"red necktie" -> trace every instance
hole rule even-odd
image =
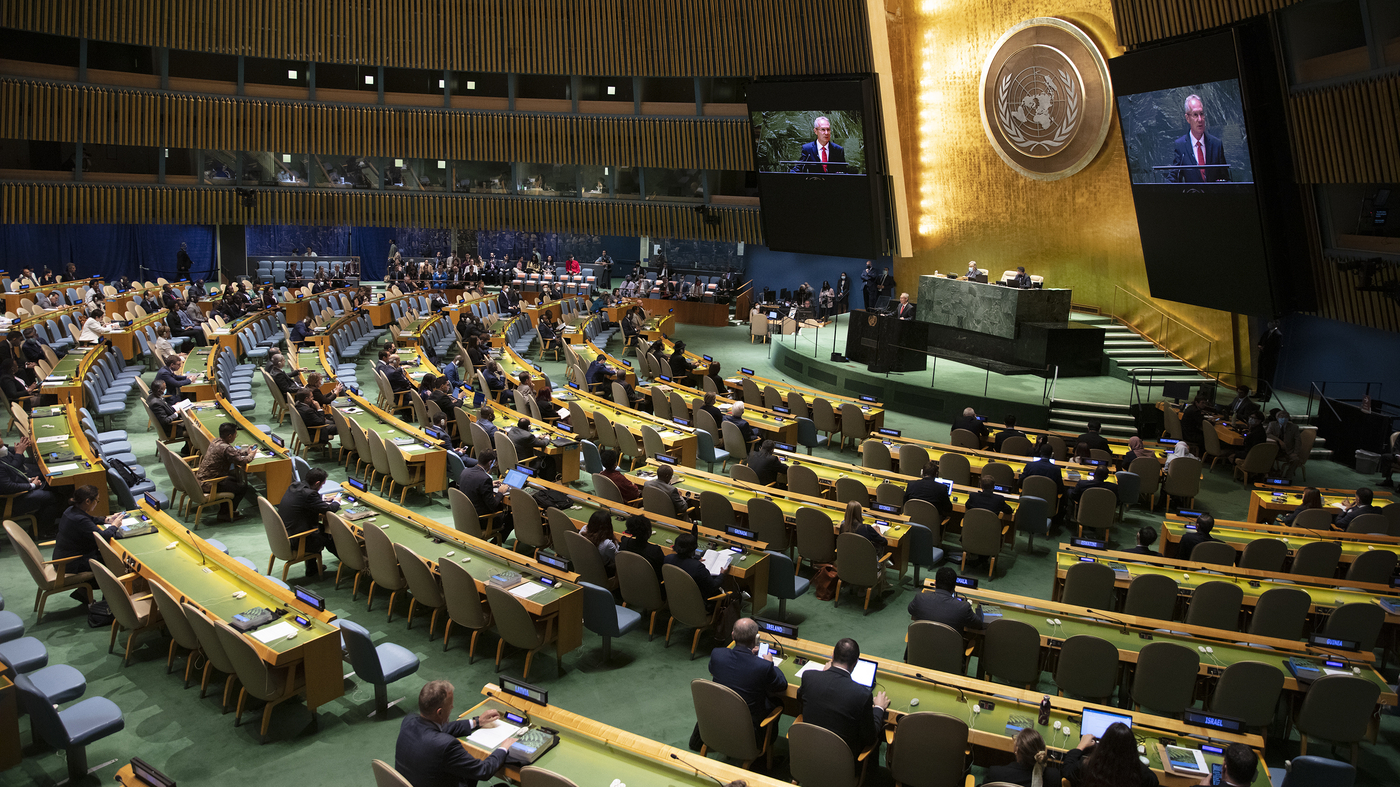
[[[828,172],[828,168],[826,164],[828,160],[827,155],[827,148],[823,146],[820,148],[821,152],[821,159],[823,163],[823,172]]]
[[[1205,165],[1206,163],[1201,141],[1197,140],[1196,143],[1196,155],[1198,164]],[[1199,172],[1203,183],[1206,182],[1206,170],[1200,168]]]

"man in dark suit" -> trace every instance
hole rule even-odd
[[[901,320],[913,320],[915,317],[915,305],[910,303],[908,293],[901,293],[898,304],[895,310],[895,316]]]
[[[504,485],[493,480],[489,472],[497,457],[495,451],[489,449],[481,452],[477,458],[462,457],[464,468],[457,480],[457,487],[473,505],[478,515],[492,514],[501,511],[506,489]],[[510,532],[509,519],[499,515],[494,519],[498,530],[505,522],[505,531]]]
[[[500,718],[499,711],[492,709],[473,719],[453,720],[453,685],[444,679],[428,682],[421,690],[418,701],[419,713],[406,716],[402,723],[396,746],[394,767],[412,787],[475,787],[478,781],[490,779],[503,765],[509,749],[518,741],[515,737],[505,739],[483,760],[478,760],[457,740]]]
[[[1224,413],[1233,421],[1247,421],[1251,415],[1261,412],[1259,407],[1250,396],[1250,387],[1241,385],[1237,389],[1237,396],[1227,407]]]
[[[1203,183],[1229,180],[1228,169],[1218,168],[1191,167],[1190,164],[1207,165],[1220,165],[1227,164],[1222,142],[1219,138],[1206,133],[1205,111],[1200,97],[1193,94],[1184,101],[1184,116],[1190,131],[1173,142],[1173,166],[1183,166],[1187,168],[1164,171],[1170,181],[1180,183]]]
[[[839,145],[831,142],[831,125],[829,119],[820,115],[814,120],[813,131],[816,140],[803,144],[799,158],[799,162],[814,162],[809,164],[800,163],[793,166],[790,171],[796,173],[846,173],[844,149]]]
[[[709,671],[714,681],[736,692],[747,703],[753,722],[756,741],[761,739],[759,724],[778,704],[787,687],[787,680],[769,656],[759,656],[759,631],[757,623],[751,618],[742,618],[735,623],[732,634],[734,642],[733,648],[719,647],[713,649],[709,664]],[[698,751],[702,743],[697,725],[691,739],[691,748]]]
[[[1010,286],[1022,289],[1033,289],[1034,283],[1030,276],[1028,275],[1024,266],[1017,266],[1017,275],[1010,280]]]
[[[937,461],[930,461],[921,469],[921,478],[909,483],[904,494],[903,501],[905,505],[912,499],[924,500],[934,505],[945,522],[954,510],[946,486],[937,479],[939,467]]]
[[[1013,414],[1008,414],[1004,420],[1005,428],[995,436],[993,443],[995,452],[1002,452],[1004,443],[1007,439],[1014,436],[1020,436],[1025,437],[1025,434],[1016,429],[1016,416]]]
[[[998,515],[1012,515],[1013,511],[1006,502],[1004,497],[994,491],[995,480],[992,476],[984,474],[980,478],[980,490],[970,494],[965,505],[965,510],[971,510],[977,508],[986,509]]]
[[[1151,549],[1151,545],[1157,540],[1158,534],[1155,528],[1148,526],[1144,526],[1137,531],[1136,541],[1136,545],[1124,552],[1131,554],[1140,554],[1150,556],[1157,556],[1157,553]]]
[[[316,466],[307,473],[305,480],[290,484],[278,506],[278,513],[290,534],[313,531],[307,538],[306,551],[308,555],[318,554],[323,548],[337,555],[332,538],[325,531],[325,513],[340,510],[339,503],[323,499],[319,490],[327,481],[327,471]],[[305,564],[307,577],[313,576],[316,570],[316,561],[310,558]]]
[[[1090,478],[1080,481],[1070,492],[1070,501],[1077,503],[1087,490],[1095,488],[1105,488],[1117,495],[1118,488],[1116,484],[1107,480],[1109,471],[1107,464],[1095,467]]]
[[[777,444],[772,440],[764,440],[756,451],[750,454],[745,462],[756,474],[761,485],[777,484],[780,474],[785,475],[787,471],[785,463],[773,453]]]
[[[872,309],[877,299],[877,286],[876,281],[878,274],[873,266],[873,260],[867,260],[867,264],[860,276],[862,281],[863,295],[863,305],[866,310]]]
[[[1382,509],[1373,505],[1373,491],[1367,487],[1362,487],[1357,489],[1352,501],[1337,518],[1332,525],[1334,530],[1345,531],[1354,519],[1363,515],[1372,513],[1381,514]]]
[[[728,414],[724,418],[725,422],[733,423],[739,430],[745,444],[751,445],[758,440],[755,430],[743,417],[745,406],[743,402],[736,402],[731,407]],[[723,424],[717,424],[721,429]]]
[[[972,432],[978,436],[981,441],[985,443],[987,436],[987,429],[984,423],[977,418],[974,408],[967,406],[959,418],[955,419],[950,430],[955,431],[959,429],[964,429]]]
[[[1113,453],[1108,440],[1102,436],[1100,432],[1102,427],[1101,421],[1095,420],[1089,420],[1087,423],[1087,431],[1076,438],[1075,444],[1082,443],[1087,443],[1090,449],[1098,449]]]
[[[1217,541],[1210,534],[1214,524],[1214,517],[1209,514],[1200,514],[1195,521],[1195,531],[1186,531],[1179,542],[1176,552],[1176,559],[1188,560],[1195,547],[1202,543]]]
[[[957,571],[949,566],[943,566],[938,569],[935,578],[935,591],[918,593],[911,601],[907,610],[914,621],[932,621],[947,625],[960,633],[964,633],[967,628],[983,629],[984,625],[980,604],[975,613],[968,601],[955,597]]]
[[[797,694],[805,722],[817,725],[835,733],[847,744],[853,755],[857,755],[879,739],[889,701],[885,692],[881,691],[872,698],[870,689],[854,681],[850,675],[859,660],[860,652],[858,644],[850,638],[843,638],[835,644],[832,658],[824,670],[805,673]]]
[[[1022,486],[1028,476],[1040,475],[1050,478],[1055,481],[1058,495],[1063,495],[1064,491],[1063,471],[1053,463],[1053,447],[1047,442],[1040,447],[1039,458],[1026,464],[1021,477]]]
[[[337,426],[326,415],[324,411],[312,399],[312,391],[307,388],[300,388],[293,395],[295,408],[307,429],[308,437],[317,445],[329,442],[330,438],[337,434]]]

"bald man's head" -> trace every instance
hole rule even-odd
[[[742,618],[735,623],[732,632],[732,636],[737,647],[752,649],[757,646],[759,629],[757,623],[751,618]]]

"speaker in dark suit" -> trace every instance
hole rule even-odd
[[[837,641],[832,659],[825,670],[804,673],[797,695],[802,711],[804,721],[827,729],[842,737],[855,756],[877,741],[889,702],[883,691],[872,699],[871,689],[856,682],[851,677],[850,671],[859,659],[859,646],[852,640],[848,638]]]
[[[810,141],[802,146],[802,155],[798,156],[798,161],[811,161],[812,164],[793,164],[791,172],[846,172],[846,149],[833,142],[826,144],[826,162],[822,162],[822,151],[817,141]]]
[[[1198,183],[1228,180],[1228,170],[1220,169],[1201,169],[1188,166],[1201,163],[1216,165],[1227,163],[1223,148],[1223,144],[1219,138],[1207,133],[1200,139],[1194,139],[1191,134],[1184,135],[1173,142],[1173,166],[1185,166],[1187,169],[1171,170],[1167,173],[1173,176],[1173,182],[1184,183]],[[1197,156],[1196,145],[1200,145],[1204,160]]]

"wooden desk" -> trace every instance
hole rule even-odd
[[[644,425],[653,428],[658,432],[667,451],[687,467],[695,467],[698,445],[694,427],[683,427],[640,410],[620,407],[611,401],[594,395],[575,387],[571,382],[555,399],[564,407],[576,402],[592,422],[598,413],[602,413],[614,426],[622,425],[634,434],[639,445],[643,445],[643,437],[640,427]],[[569,423],[576,433],[580,425]],[[569,410],[561,410],[561,417]]]
[[[1161,631],[1168,622],[1105,611],[1109,619],[1097,617],[1086,609],[1029,597],[983,589],[960,589],[958,594],[982,606],[985,623],[998,619],[1014,620],[1031,626],[1039,632],[1041,648],[1051,657],[1051,670],[1064,641],[1076,635],[1090,635],[1107,641],[1117,647],[1121,664],[1136,665],[1141,648],[1152,642],[1169,642],[1194,651],[1201,646],[1211,646],[1213,654],[1200,654],[1199,675],[1213,685],[1226,668],[1237,662],[1262,660],[1278,667],[1285,677],[1284,690],[1299,694],[1306,693],[1307,687],[1299,683],[1285,664],[1290,657],[1313,659],[1337,656],[1336,652],[1319,650],[1299,641],[1255,636],[1246,633],[1170,622],[1171,633]],[[1360,676],[1377,684],[1381,690],[1379,705],[1397,705],[1396,695],[1375,668],[1374,653],[1365,652],[1346,655],[1343,660],[1358,667]],[[980,646],[984,631],[969,629],[968,633]],[[1261,660],[1261,649],[1252,645],[1276,651]],[[925,580],[924,587],[931,592],[936,588],[933,580]],[[1046,622],[1048,616],[1060,621],[1061,625],[1052,625]]]
[[[583,643],[583,594],[577,574],[561,571],[537,562],[527,556],[468,535],[397,505],[391,501],[366,491],[360,491],[345,483],[337,499],[343,506],[339,513],[357,533],[366,527],[378,527],[395,543],[408,547],[431,564],[436,572],[438,562],[456,560],[471,574],[484,597],[486,582],[492,575],[508,570],[518,571],[527,578],[545,576],[559,580],[559,584],[519,600],[535,619],[556,618],[557,631],[556,650],[560,658]],[[350,522],[348,516],[360,511],[375,512],[369,517]]]
[[[674,319],[670,314],[651,317],[640,326],[639,335],[649,342],[654,342],[670,336],[674,331]]]
[[[1213,416],[1206,416],[1205,423],[1213,426],[1221,445],[1238,446],[1244,443],[1245,434],[1233,428],[1227,419]],[[1184,408],[1159,400],[1156,405],[1159,410],[1165,412],[1165,408],[1169,406],[1176,410],[1179,418]]]
[[[101,277],[60,282],[56,284],[35,286],[25,285],[25,289],[3,292],[5,311],[13,312],[22,306],[22,301],[27,299],[37,303],[37,295],[42,294],[46,295],[51,292],[57,290],[67,299],[67,289],[73,289],[77,290],[85,286],[101,287],[103,283]]]
[[[68,352],[52,369],[49,378],[64,377],[61,381],[57,380],[50,382],[48,378],[40,381],[40,394],[55,396],[59,404],[80,408],[85,406],[85,396],[83,381],[92,365],[108,351],[105,344],[97,345],[81,345],[70,348]]]
[[[136,334],[149,326],[165,323],[165,312],[162,310],[137,319],[133,323],[133,325],[108,333],[105,338],[121,351],[124,359],[131,360],[143,355],[139,350]]]
[[[794,416],[782,415],[765,408],[745,405],[744,418],[762,437],[781,443],[793,444],[797,442],[798,422]],[[672,416],[693,420],[696,401],[703,403],[705,392],[680,384],[673,379],[669,383],[662,379],[658,379],[634,387],[642,395],[650,397],[654,389],[658,389],[669,399],[669,392],[673,390],[680,394],[687,406],[683,413],[672,412]],[[716,405],[723,411],[726,405],[732,405],[731,400],[717,398]]]
[[[740,376],[729,375],[724,380],[725,386],[731,392],[730,396],[736,400],[746,400],[744,393],[744,380],[751,380],[758,388],[761,396],[763,390],[770,386],[779,392],[786,406],[791,407],[789,396],[794,393],[803,398],[809,407],[812,400],[822,398],[831,403],[838,418],[841,404],[850,403],[860,406],[866,421],[867,429],[871,432],[883,427],[884,419],[884,409],[877,403],[865,402],[849,397],[838,396],[823,390],[805,387],[757,376],[740,369]],[[706,366],[701,358],[702,367]]]
[[[1052,727],[1057,722],[1080,729],[1084,708],[1131,716],[1134,731],[1153,740],[1162,737],[1173,739],[1174,745],[1196,748],[1207,738],[1221,746],[1240,742],[1256,750],[1262,763],[1264,742],[1263,736],[1232,734],[1184,724],[1178,720],[1050,695],[1049,725],[1036,725],[1042,694],[958,675],[930,670],[862,653],[862,658],[877,662],[878,688],[886,693],[891,701],[886,713],[886,742],[892,739],[891,727],[897,727],[904,715],[919,712],[942,713],[971,722],[968,735],[975,762],[986,764],[1005,762],[1005,754],[1011,752],[1014,735],[1008,728],[1015,716],[1041,733],[1048,748],[1059,753],[1076,747],[1079,735],[1064,736]],[[796,693],[800,684],[793,658],[799,656],[820,664],[830,661],[832,649],[829,645],[804,640],[774,637],[782,645],[783,661],[779,667],[789,682],[784,698],[784,712],[795,717],[802,711]],[[1183,778],[1165,773],[1155,746],[1147,746],[1149,765],[1161,783],[1170,787],[1185,787],[1199,783],[1199,777]],[[1252,787],[1270,787],[1266,767],[1259,769]],[[975,702],[989,701],[993,707],[974,716],[969,710]],[[1222,761],[1220,757],[1206,753],[1207,763]]]
[[[1250,492],[1248,520],[1252,522],[1264,522],[1272,520],[1279,515],[1291,512],[1302,503],[1303,487],[1263,487],[1257,486]],[[1354,491],[1332,490],[1322,489],[1322,505],[1336,510],[1333,515],[1340,514],[1348,502],[1354,497]],[[1384,491],[1373,491],[1373,505],[1381,508],[1392,501],[1391,495]]]
[[[603,787],[618,779],[632,787],[714,787],[716,777],[727,781],[740,780],[754,787],[790,787],[788,783],[639,736],[554,706],[536,705],[502,693],[496,685],[488,684],[481,690],[487,699],[464,711],[459,718],[468,718],[493,709],[503,713],[508,711],[525,715],[534,723],[559,731],[559,743],[532,764],[537,767],[560,775],[579,785]],[[508,762],[497,775],[516,783],[520,781],[521,766]],[[462,745],[477,758],[484,758],[491,753],[478,748],[463,738]]]
[[[422,464],[424,471],[424,492],[429,495],[447,489],[446,450],[419,428],[385,412],[362,396],[347,391],[346,396],[348,403],[332,405],[351,422],[370,433],[376,434],[386,442],[386,449],[392,446],[401,452],[409,465]]]
[[[700,300],[691,300],[644,298],[637,301],[651,314],[668,314],[674,319],[674,323],[722,327],[727,325],[730,317],[730,305],[726,303],[707,303]]]
[[[96,514],[105,515],[109,510],[106,468],[83,434],[77,406],[72,404],[53,407],[38,407],[32,413],[30,422],[40,474],[47,479],[51,487],[93,485],[99,492]],[[53,453],[74,454],[74,459],[53,457]]]
[[[575,525],[575,529],[580,531],[594,512],[602,510],[624,519],[635,514],[644,514],[654,527],[650,541],[668,554],[674,550],[673,546],[678,534],[691,531],[692,523],[647,512],[643,509],[620,504],[559,484],[531,478],[528,483],[532,487],[551,490],[568,497],[575,505],[563,512]],[[768,544],[741,538],[710,528],[698,525],[699,549],[726,549],[737,546],[744,551],[735,557],[724,574],[736,579],[750,594],[755,615],[767,605],[768,581],[771,562],[764,552]]]
[[[1339,543],[1342,549],[1339,565],[1343,572],[1361,554],[1378,549],[1400,553],[1400,538],[1382,535],[1364,535],[1279,526],[1263,526],[1217,520],[1210,533],[1214,539],[1231,545],[1241,555],[1250,542],[1262,539],[1278,539],[1286,545],[1289,564],[1297,550],[1308,543],[1323,542]],[[1190,558],[1175,553],[1184,534],[1195,530],[1194,521],[1173,515],[1164,519],[1161,529],[1161,541],[1164,556],[1185,559]]]
[[[1327,616],[1339,606],[1349,603],[1375,604],[1377,597],[1384,597],[1400,605],[1400,599],[1389,586],[1258,571],[1115,551],[1082,549],[1061,543],[1057,559],[1057,566],[1052,588],[1052,600],[1059,601],[1067,569],[1087,559],[1106,563],[1115,568],[1115,588],[1124,592],[1134,577],[1149,573],[1168,575],[1177,582],[1181,595],[1187,596],[1201,585],[1211,581],[1224,581],[1236,583],[1243,591],[1243,607],[1251,611],[1262,594],[1276,587],[1286,587],[1305,591],[1311,599],[1310,613],[1315,616]],[[1400,625],[1400,616],[1386,612],[1385,621],[1388,626]]]
[[[195,401],[210,401],[216,397],[216,373],[213,367],[215,346],[195,346],[188,352],[177,373],[184,376],[197,374],[201,377],[195,382],[181,387],[181,394]]]
[[[414,293],[395,296],[369,302],[364,307],[369,316],[374,327],[379,328],[385,327],[396,320],[393,315],[391,306],[396,303],[402,304],[411,301],[415,303],[421,294],[415,291]]]
[[[712,492],[724,496],[737,514],[747,519],[749,502],[756,497],[762,497],[775,504],[783,514],[789,527],[790,537],[794,534],[797,511],[803,507],[821,510],[833,521],[833,531],[839,534],[847,504],[824,498],[817,498],[734,480],[727,477],[690,468],[673,467],[672,483],[685,497],[697,499],[702,492]],[[907,567],[909,550],[912,539],[908,518],[901,516],[883,514],[868,508],[864,512],[864,520],[879,530],[885,538],[892,554],[893,565],[902,577]],[[659,464],[650,459],[646,466],[626,474],[639,488],[654,476]]]
[[[266,645],[249,634],[245,636],[267,665],[289,668],[304,673],[307,705],[314,714],[316,708],[345,694],[339,629],[330,623],[337,617],[329,611],[318,611],[298,600],[292,591],[283,588],[208,543],[165,512],[155,510],[142,500],[136,513],[148,515],[158,531],[147,535],[110,541],[113,549],[143,579],[163,585],[177,601],[189,602],[213,618],[228,623],[234,615],[256,607],[289,608],[308,618],[312,624],[290,640],[279,638]],[[233,598],[234,592],[245,592],[247,597]]]
[[[400,329],[395,338],[395,344],[400,347],[417,346],[421,345],[424,334],[436,323],[440,322],[444,316],[440,314],[435,314],[428,317],[421,317],[411,321]]]
[[[279,503],[292,481],[293,471],[290,455],[286,448],[276,445],[271,438],[246,419],[228,400],[219,395],[213,402],[198,404],[186,410],[183,416],[187,429],[198,429],[208,436],[211,442],[218,437],[220,427],[223,423],[232,422],[238,429],[231,444],[242,446],[255,446],[259,455],[245,466],[247,473],[264,475],[267,499],[275,505]]]

